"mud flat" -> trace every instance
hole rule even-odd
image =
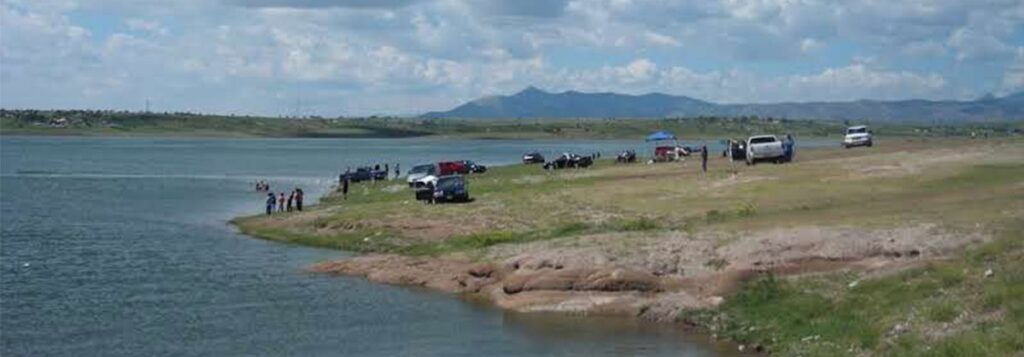
[[[313,271],[364,277],[379,283],[420,286],[489,301],[500,307],[521,312],[556,312],[589,315],[627,315],[645,319],[686,323],[756,351],[817,354],[920,353],[933,350],[993,355],[1024,350],[1024,306],[1014,295],[1024,291],[1021,233],[1024,223],[1024,140],[892,139],[863,150],[819,149],[799,152],[796,163],[747,167],[713,157],[708,175],[698,173],[699,163],[617,165],[604,161],[593,169],[546,172],[535,166],[502,167],[469,179],[473,203],[429,206],[412,201],[411,194],[387,182],[357,187],[347,200],[332,196],[307,213],[236,219],[244,232],[263,238],[364,252],[355,258],[315,265]]]

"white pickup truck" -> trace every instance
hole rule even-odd
[[[748,138],[746,142],[746,161],[747,165],[753,165],[760,161],[772,161],[778,163],[782,162],[784,158],[784,151],[782,143],[775,135],[759,135]]]
[[[873,147],[873,137],[871,131],[865,126],[854,126],[847,129],[843,142],[843,146],[848,149],[857,146],[862,146]]]

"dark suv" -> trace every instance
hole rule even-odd
[[[433,202],[467,202],[470,198],[467,183],[463,177],[458,175],[440,177],[434,187],[433,196]]]
[[[593,159],[589,156],[582,156],[569,153],[565,153],[554,160],[544,164],[544,168],[549,170],[553,169],[574,168],[587,168],[593,164]]]
[[[376,180],[385,180],[387,177],[387,172],[380,170],[375,170],[370,167],[358,167],[354,172],[350,172],[342,175],[348,175],[349,180],[352,182],[356,182]]]
[[[473,161],[469,160],[463,160],[459,162],[461,162],[469,173],[483,173],[487,171],[487,167],[483,165],[478,164]]]
[[[545,157],[538,152],[531,152],[523,155],[522,160],[524,164],[543,164],[545,161]]]

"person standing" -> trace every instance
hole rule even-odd
[[[266,200],[266,214],[269,215],[273,213],[275,205],[275,197],[273,193],[272,192],[268,192],[268,197]]]
[[[291,212],[293,211],[295,195],[295,191],[293,190],[288,197],[287,202],[287,206],[286,210],[287,212]]]
[[[785,139],[783,142],[784,160],[787,162],[791,162],[793,158],[794,154],[794,146],[795,142],[791,134],[787,134]]]
[[[707,170],[708,154],[708,150],[706,145],[702,145],[701,151],[702,167],[702,171],[706,174]]]
[[[386,181],[388,179],[390,170],[389,165],[388,163],[385,163],[384,168],[384,175]]]
[[[350,181],[348,176],[346,175],[342,183],[342,189],[343,199],[347,201],[347,196],[349,189],[349,185]]]
[[[278,212],[284,212],[285,210],[285,204],[286,199],[283,192],[280,192],[277,204],[277,208]]]
[[[303,199],[304,193],[301,188],[296,187],[295,192],[296,209],[301,212],[303,209]]]
[[[399,163],[395,163],[395,179],[399,179],[400,178],[400,174]]]

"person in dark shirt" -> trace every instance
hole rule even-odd
[[[342,189],[343,199],[347,200],[347,196],[349,189],[350,178],[346,175],[344,178],[342,185]]]
[[[702,169],[705,174],[707,171],[708,154],[708,150],[706,145],[702,145],[701,151],[702,165]]]
[[[794,148],[795,142],[791,134],[787,134],[783,142],[784,158],[786,162],[791,162],[794,156]]]
[[[274,209],[276,200],[273,192],[268,192],[268,197],[266,201],[266,214],[268,215],[272,214],[272,213]]]
[[[300,188],[296,188],[295,191],[295,198],[296,208],[299,212],[303,210],[303,199],[304,193],[302,189]]]

